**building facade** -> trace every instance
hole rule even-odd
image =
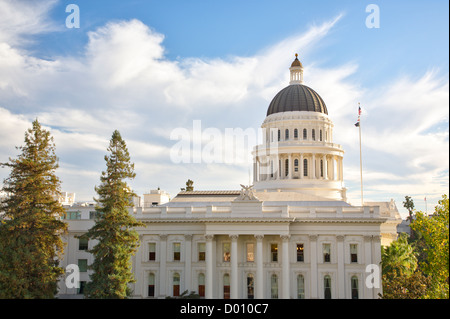
[[[290,84],[276,95],[270,104],[262,127],[265,131],[264,143],[254,148],[253,186],[241,185],[241,190],[219,191],[183,191],[166,203],[151,199],[154,195],[161,199],[165,193],[152,192],[143,205],[139,199],[129,213],[148,226],[137,229],[142,243],[132,261],[136,282],[131,286],[135,298],[164,298],[168,296],[179,296],[184,290],[193,291],[205,298],[227,298],[240,299],[265,298],[308,299],[312,298],[369,299],[377,298],[381,290],[381,273],[374,273],[381,262],[381,245],[387,245],[396,238],[396,226],[402,221],[394,202],[365,203],[361,206],[352,206],[347,201],[343,175],[343,163],[344,151],[340,145],[333,142],[333,125],[324,102],[316,92],[303,84],[303,67],[297,56],[290,68]],[[83,242],[75,237],[93,226],[95,213],[91,207],[69,206],[68,211],[69,232],[66,237],[67,245],[63,266],[76,263],[81,268],[80,282],[89,281],[89,272],[86,266],[94,260],[85,250],[94,246],[96,242]],[[69,288],[61,281],[60,296],[79,296],[83,289]]]

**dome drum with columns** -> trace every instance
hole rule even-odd
[[[313,89],[303,85],[303,67],[296,54],[296,57],[290,68],[290,84],[276,95],[271,102],[268,109],[266,118],[261,126],[265,134],[265,139],[262,145],[256,146],[253,152],[254,162],[254,189],[260,191],[291,191],[314,195],[329,199],[346,201],[346,191],[343,180],[343,156],[344,152],[341,145],[333,143],[333,124],[328,115],[328,111],[324,101]]]

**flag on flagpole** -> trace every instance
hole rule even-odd
[[[358,106],[358,116],[357,123],[354,124],[356,125],[354,126],[359,127],[360,123],[361,108],[362,107]]]

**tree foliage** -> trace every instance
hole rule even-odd
[[[383,294],[381,297],[384,299],[418,299],[423,297],[429,284],[429,280],[418,269],[417,254],[408,242],[407,234],[403,234],[395,241],[388,246],[383,248],[382,253],[382,270]]]
[[[99,241],[89,252],[93,254],[95,259],[90,267],[94,272],[91,276],[91,282],[87,282],[85,294],[90,298],[127,298],[130,294],[128,284],[135,282],[131,268],[131,257],[136,251],[139,245],[139,239],[138,234],[134,228],[145,225],[140,223],[129,213],[129,209],[132,205],[132,199],[135,195],[124,180],[135,178],[134,165],[130,161],[130,157],[125,143],[117,129],[113,134],[108,148],[109,154],[105,156],[106,170],[102,172],[100,186],[95,188],[99,198],[95,200],[97,204],[96,209],[99,216],[94,226],[82,237]]]
[[[58,264],[63,252],[64,245],[61,236],[67,229],[67,224],[61,220],[66,212],[58,200],[61,194],[60,189],[60,181],[54,172],[58,167],[58,159],[55,154],[55,146],[50,133],[41,127],[37,119],[32,124],[32,128],[25,133],[25,146],[17,147],[22,153],[15,159],[9,159],[8,163],[0,164],[12,169],[8,178],[4,180],[3,190],[8,196],[1,205],[0,211],[4,213],[0,218],[0,298],[53,298],[57,291],[57,281],[64,271]]]
[[[411,228],[422,236],[425,243],[426,260],[421,263],[421,267],[426,275],[430,277],[431,281],[431,288],[428,292],[428,298],[449,298],[449,201],[447,195],[443,195],[442,200],[438,201],[439,205],[435,207],[435,213],[431,216],[427,216],[422,212],[416,212],[414,221],[411,225]]]
[[[188,181],[186,183],[186,191],[194,191],[194,187],[193,184],[194,182],[192,180],[188,179]]]

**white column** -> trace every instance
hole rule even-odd
[[[275,158],[274,168],[275,172],[274,174],[275,174],[274,176],[275,180],[278,180],[280,175],[280,170],[279,172],[280,166],[280,160],[278,154],[277,154]]]
[[[184,254],[185,272],[184,277],[185,281],[185,285],[184,290],[188,290],[189,291],[193,290],[191,286],[192,264],[192,235],[188,234],[186,235],[185,236],[185,254]]]
[[[373,256],[372,263],[376,265],[380,265],[381,261],[381,237],[380,235],[376,235],[372,237],[372,250]],[[375,288],[373,290],[372,288],[373,292],[372,298],[377,299],[379,293],[382,294],[381,271],[380,269],[380,274],[378,283],[377,283],[379,288]]]
[[[312,179],[316,179],[316,170],[315,155],[313,152],[312,157]]]
[[[206,240],[206,273],[205,284],[206,282],[205,291],[205,298],[208,299],[212,299],[213,297],[213,265],[214,261],[213,250],[214,235],[207,235],[205,236]]]
[[[255,298],[258,299],[263,299],[264,297],[264,286],[263,265],[263,241],[264,235],[255,235],[256,241],[256,265],[257,267],[256,271],[255,290]]]
[[[281,236],[282,242],[282,285],[281,298],[284,299],[289,299],[290,297],[290,278],[289,274],[290,270],[289,247],[289,240],[290,236],[288,235],[283,235]]]
[[[326,181],[328,178],[328,174],[327,165],[328,167],[327,163],[327,159],[326,155],[323,155],[323,167],[324,177],[323,177]]]
[[[160,265],[159,270],[160,268],[159,275],[159,297],[165,297],[166,295],[166,272],[167,250],[167,235],[164,234],[159,236],[160,238]]]
[[[230,235],[231,241],[231,262],[230,289],[230,298],[233,299],[238,299],[238,250],[238,244],[237,246],[238,235]]]
[[[364,259],[365,265],[367,268],[367,265],[372,264],[372,236],[368,235],[364,237],[364,252],[365,257]],[[366,299],[371,299],[372,297],[372,290],[374,290],[370,288],[365,283],[363,284],[364,290],[363,298]]]
[[[344,265],[345,261],[344,260],[345,256],[344,251],[344,236],[340,235],[336,236],[337,242],[337,251],[338,273],[337,283],[338,287],[338,298],[341,299],[345,299],[345,291],[346,281],[344,269]]]
[[[300,164],[299,162],[300,168],[300,179],[303,179],[304,177],[304,165],[303,160],[304,162],[303,155],[304,154],[300,154]]]
[[[311,235],[309,236],[310,242],[310,265],[311,269],[310,270],[311,274],[310,291],[310,295],[311,299],[317,299],[318,297],[318,283],[317,262],[317,235]]]

